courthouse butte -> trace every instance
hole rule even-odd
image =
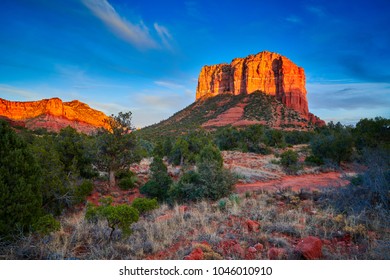
[[[273,96],[287,107],[297,111],[304,118],[316,125],[323,125],[324,122],[309,112],[308,107],[308,102],[306,97],[305,78],[304,69],[295,64],[287,58],[279,54],[266,51],[254,55],[250,55],[244,58],[234,58],[230,64],[225,63],[209,66],[204,66],[200,72],[196,94],[196,100],[202,99],[222,94],[231,94],[235,95],[246,94],[250,94],[259,91],[269,95]]]

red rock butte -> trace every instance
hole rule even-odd
[[[10,101],[0,98],[0,116],[3,116],[4,118],[22,125],[30,129],[45,128],[51,131],[58,131],[66,126],[70,126],[81,132],[89,134],[101,127],[109,129],[107,124],[108,116],[101,112],[91,108],[86,104],[76,100],[69,102],[62,102],[62,100],[58,98],[44,99],[39,101],[25,102]]]
[[[305,78],[304,69],[295,64],[287,58],[279,54],[266,51],[254,55],[250,55],[244,58],[236,58],[229,64],[224,63],[210,66],[204,66],[200,72],[196,94],[196,100],[210,97],[222,94],[232,94],[236,95],[245,94],[250,94],[257,91],[260,91],[266,94],[275,96],[280,101],[288,107],[298,112],[310,121],[320,125],[325,123],[308,111],[308,102],[306,97]]]

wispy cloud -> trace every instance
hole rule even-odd
[[[119,104],[113,103],[104,103],[93,101],[92,100],[87,103],[92,107],[103,112],[108,115],[114,114],[115,115],[119,112],[125,112],[129,111],[129,107],[124,106]]]
[[[40,95],[35,92],[34,92],[19,88],[3,84],[0,84],[0,92],[1,96],[5,97],[12,100],[13,101],[17,101],[16,99],[21,97],[26,98],[30,100],[34,100],[35,99]]]
[[[158,48],[159,46],[150,34],[148,29],[145,24],[141,21],[137,23],[133,23],[120,16],[110,3],[106,0],[82,0],[83,4],[97,17],[101,20],[119,37],[128,42],[134,46],[140,49],[149,49]]]
[[[356,109],[363,110],[379,110],[387,108],[390,108],[390,96],[389,83],[311,83],[306,86],[308,87],[310,106],[314,109],[328,109],[330,108],[335,109],[352,110]]]
[[[306,10],[315,15],[316,15],[316,16],[321,18],[326,16],[325,10],[322,7],[318,6],[308,6],[307,5]]]
[[[180,84],[172,82],[159,80],[158,81],[154,81],[154,84],[170,89],[174,89],[173,90],[184,88],[184,86]]]
[[[171,43],[173,39],[172,35],[170,33],[167,28],[163,26],[158,24],[159,23],[154,23],[154,27],[163,44],[166,48],[171,50],[173,49]]]
[[[286,18],[284,19],[288,22],[298,24],[296,23],[301,23],[302,21],[303,20],[299,17],[294,15],[291,15]]]

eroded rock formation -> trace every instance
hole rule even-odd
[[[6,119],[17,122],[30,129],[45,128],[51,131],[58,131],[63,128],[69,126],[73,127],[80,132],[87,133],[91,133],[101,127],[108,128],[107,122],[108,118],[104,113],[91,108],[86,104],[76,100],[69,102],[62,102],[62,100],[58,98],[44,99],[39,101],[25,102],[18,102],[5,100],[0,98],[0,116],[2,116]]]
[[[263,51],[255,55],[251,55],[244,58],[236,58],[229,64],[221,64],[209,66],[204,66],[201,70],[198,81],[196,96],[196,100],[226,93],[237,95],[242,94],[250,94],[256,91],[260,91],[274,96],[280,101],[288,107],[293,109],[300,113],[308,119],[309,119],[308,103],[306,98],[305,77],[303,68],[297,66],[287,58],[281,55],[267,51]]]

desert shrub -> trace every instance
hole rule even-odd
[[[224,127],[218,129],[215,135],[215,140],[214,140],[216,144],[219,148],[221,150],[233,150],[239,147],[240,138],[240,134],[237,128],[231,127]]]
[[[204,199],[217,200],[230,194],[234,190],[235,178],[228,170],[220,167],[217,163],[209,162],[199,164],[198,171],[188,171],[181,177],[177,183],[173,185],[170,191],[170,195],[174,200],[183,201],[196,201]]]
[[[108,238],[111,239],[114,231],[117,229],[121,229],[123,234],[127,235],[131,234],[130,224],[137,222],[139,218],[139,214],[138,210],[131,206],[123,204],[115,206],[111,205],[112,199],[108,198],[100,201],[102,205],[96,206],[88,203],[85,216],[86,220],[93,222],[97,222],[100,218],[106,220],[108,227],[112,229]]]
[[[122,190],[126,190],[133,189],[135,186],[136,181],[137,183],[137,178],[135,174],[131,171],[127,169],[123,169],[116,172],[115,177],[119,180],[118,185]]]
[[[280,157],[281,157],[280,161],[281,165],[288,168],[289,167],[296,165],[298,162],[298,153],[292,150],[288,150],[284,152],[283,152]]]
[[[141,193],[153,198],[157,198],[158,201],[162,201],[166,200],[168,196],[168,192],[169,188],[172,183],[172,180],[168,174],[167,168],[161,158],[155,157],[150,167],[151,177],[149,181],[139,189]]]
[[[206,146],[200,151],[200,152],[197,158],[197,162],[198,164],[207,163],[207,162],[216,164],[218,168],[222,168],[223,164],[223,158],[221,154],[219,149],[215,146],[210,144]]]
[[[378,117],[374,119],[362,119],[357,123],[353,133],[358,150],[361,151],[365,148],[373,148],[380,147],[384,148],[388,150],[390,149],[390,119]]]
[[[285,146],[285,142],[283,132],[279,130],[268,129],[267,131],[266,129],[264,140],[265,144],[272,147],[283,147]]]
[[[92,192],[93,188],[93,184],[91,181],[87,180],[85,180],[79,185],[75,187],[74,196],[73,200],[74,200],[75,203],[80,203],[85,201],[86,197],[90,195]]]
[[[43,235],[46,235],[52,232],[57,231],[60,229],[60,222],[55,219],[51,214],[47,214],[38,218],[36,222],[33,223],[32,227],[33,231]]]
[[[149,211],[153,210],[159,207],[159,205],[157,201],[157,199],[137,198],[135,198],[132,203],[131,206],[138,210],[139,213],[142,214]]]
[[[320,158],[316,156],[312,155],[310,155],[305,158],[305,163],[309,165],[313,165],[320,166],[320,165],[324,164],[324,161]]]
[[[338,188],[327,193],[324,197],[324,202],[331,205],[339,212],[349,215],[356,215],[364,222],[370,224],[376,221],[381,220],[380,225],[387,228],[390,224],[388,217],[390,214],[390,201],[389,197],[390,189],[390,153],[383,150],[367,150],[364,154],[368,170],[362,174],[348,186],[342,188]]]
[[[323,159],[329,159],[340,165],[341,161],[346,161],[350,160],[353,150],[353,139],[348,131],[344,131],[337,133],[323,134],[319,134],[313,137],[312,141],[310,142],[310,146],[312,150],[313,155],[318,158]]]
[[[137,183],[137,177],[135,176],[131,177],[127,177],[119,180],[118,185],[120,189],[125,190],[133,189],[135,186],[136,181]]]
[[[225,199],[220,199],[218,202],[218,207],[220,211],[225,211],[227,206],[227,200]]]
[[[296,145],[299,144],[304,144],[309,143],[313,135],[311,132],[301,131],[293,130],[295,131],[283,131],[284,137],[286,144]]]
[[[280,155],[280,164],[283,166],[287,173],[295,174],[301,167],[298,163],[298,153],[292,150],[287,150]]]

